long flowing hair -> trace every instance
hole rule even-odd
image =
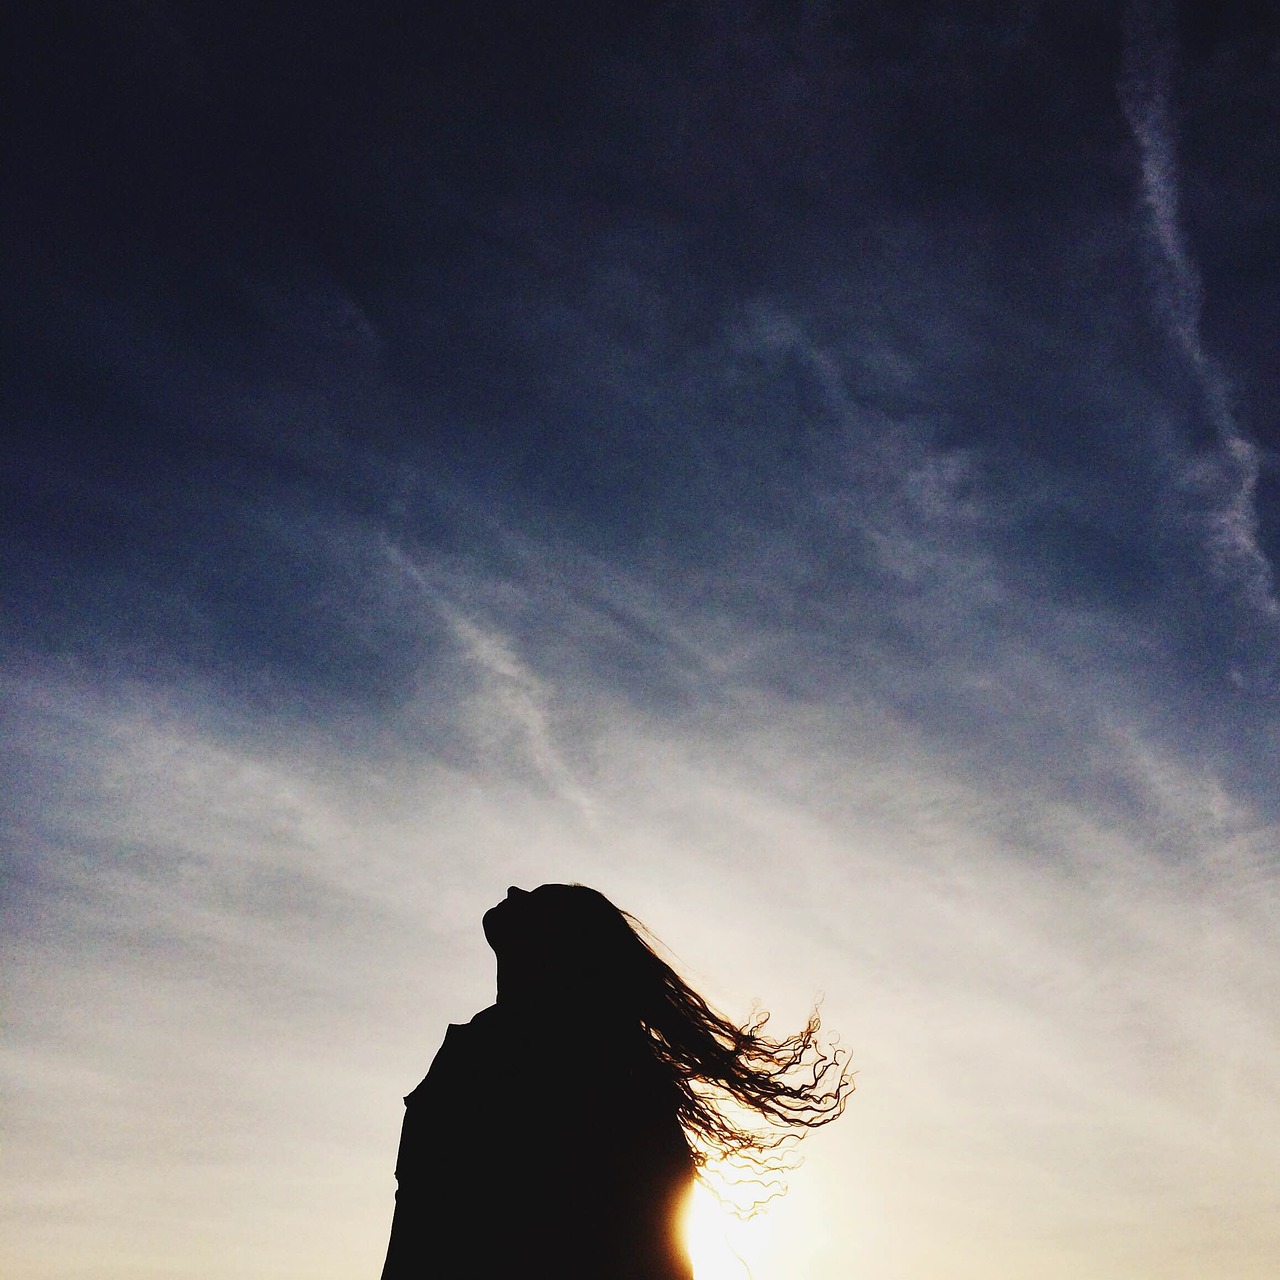
[[[606,1002],[629,1021],[637,1017],[654,1058],[675,1092],[679,1119],[697,1167],[726,1160],[755,1171],[776,1174],[787,1165],[775,1155],[790,1140],[839,1117],[854,1087],[848,1052],[834,1040],[820,1037],[820,1020],[816,1008],[798,1033],[777,1037],[765,1032],[769,1014],[759,1010],[743,1025],[730,1020],[688,984],[656,950],[658,942],[642,922],[593,889],[577,884],[559,887],[574,894],[575,950],[580,961],[591,958],[585,971],[596,1001]]]

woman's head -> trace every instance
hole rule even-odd
[[[617,947],[629,931],[623,913],[597,891],[578,884],[544,884],[530,892],[515,886],[510,887],[505,898],[486,913],[482,921],[486,937],[496,952],[513,951],[536,953],[546,950],[567,950],[592,951]]]
[[[583,1028],[607,1025],[639,1031],[679,1099],[676,1107],[696,1160],[715,1154],[762,1158],[790,1134],[824,1124],[839,1116],[853,1087],[846,1055],[819,1042],[816,1012],[799,1034],[778,1039],[765,1034],[766,1014],[740,1027],[715,1010],[657,954],[642,924],[597,891],[579,884],[545,884],[529,893],[516,887],[484,917],[484,931],[498,958],[499,1002],[570,1013]],[[743,1123],[753,1113],[761,1124]]]
[[[629,1012],[640,984],[647,948],[632,928],[626,915],[598,891],[578,884],[544,884],[529,892],[512,885],[505,899],[487,911],[483,919],[484,933],[499,962],[499,999],[504,1001],[535,1000],[541,1005],[563,1002],[605,1004],[614,1012]]]

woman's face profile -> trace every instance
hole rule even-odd
[[[550,950],[563,941],[571,926],[573,886],[545,883],[531,892],[516,886],[509,887],[506,897],[485,913],[482,922],[485,937],[495,952],[506,953],[531,949]]]
[[[505,950],[518,934],[526,931],[528,926],[527,918],[531,893],[516,886],[510,886],[505,898],[486,911],[482,919],[482,927],[487,941],[495,952]]]

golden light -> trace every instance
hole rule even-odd
[[[685,1212],[684,1230],[687,1249],[694,1269],[695,1280],[750,1280],[751,1270],[746,1235],[757,1236],[764,1226],[758,1218],[749,1222],[741,1222],[723,1205],[709,1188],[700,1181],[695,1184]]]

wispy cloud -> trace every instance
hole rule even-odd
[[[1233,390],[1226,370],[1205,345],[1201,334],[1202,283],[1179,219],[1180,180],[1174,108],[1176,45],[1173,5],[1161,0],[1133,0],[1126,8],[1124,65],[1119,88],[1121,104],[1139,150],[1141,194],[1152,244],[1152,271],[1156,305],[1168,333],[1184,357],[1203,398],[1204,412],[1215,435],[1216,453],[1201,456],[1184,472],[1187,488],[1209,506],[1203,520],[1207,551],[1221,576],[1239,585],[1246,600],[1265,617],[1280,620],[1280,604],[1275,595],[1274,570],[1259,541],[1259,518],[1256,505],[1260,465],[1258,446],[1244,434],[1235,418]]]

